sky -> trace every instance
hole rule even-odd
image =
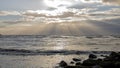
[[[92,32],[91,31],[83,29],[86,27],[81,28],[81,24],[79,27],[82,29],[74,28],[73,25],[70,23],[76,23],[83,24],[79,22],[84,22],[91,25],[91,21],[97,22],[99,24],[98,22],[105,22],[105,24],[104,25],[100,25],[96,28],[98,29],[98,27],[102,30],[105,30],[100,28],[106,27],[105,28],[107,32],[110,33],[110,31],[114,25],[119,25],[120,25],[119,21],[120,17],[120,0],[0,0],[0,33],[3,34],[41,34],[46,34],[47,31],[47,35],[51,31],[54,33],[53,24],[54,22],[54,28],[56,27],[56,23],[61,23],[58,25],[65,25],[61,27],[65,27],[66,24],[68,28],[72,26],[72,28],[68,31],[76,31],[76,29],[79,31],[76,32],[84,31],[80,33]],[[58,30],[66,30],[57,25],[59,28],[55,34],[63,34]],[[119,32],[118,28],[113,28],[113,32],[116,31],[116,33],[120,33]],[[93,26],[95,27],[90,29],[96,33],[97,30],[92,30],[97,26]],[[82,25],[87,27],[86,24]],[[51,30],[49,30],[47,29],[51,28]],[[113,24],[113,25],[109,25],[109,24]],[[106,25],[107,22],[108,25]],[[118,26],[114,26],[116,27]],[[78,32],[77,34],[79,34]],[[104,26],[105,25],[107,26]],[[107,27],[109,28],[106,28]],[[35,28],[37,29],[34,29]],[[100,33],[100,30],[99,31]]]

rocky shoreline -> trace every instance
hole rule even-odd
[[[105,58],[98,58],[96,55],[92,54],[89,55],[89,58],[83,61],[80,60],[82,59],[76,58],[72,58],[72,62],[71,60],[70,64],[68,64],[64,61],[63,60],[58,64],[60,65],[55,68],[120,68],[120,52],[110,52],[112,53],[107,56],[108,55],[100,55]]]

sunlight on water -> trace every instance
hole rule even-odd
[[[69,60],[70,60],[74,57],[79,57],[83,59],[84,59],[88,56],[86,55],[90,53],[93,51],[99,54],[99,53],[103,53],[103,54],[107,53],[111,51],[120,51],[120,37],[108,36],[92,36],[94,37],[86,36],[79,36],[81,37],[73,36],[49,36],[31,35],[17,35],[19,36],[13,35],[11,35],[7,36],[5,35],[0,37],[0,66],[2,66],[2,68],[54,68],[54,66],[58,64],[61,60],[64,60],[70,63]],[[78,54],[80,55],[75,55]],[[6,65],[7,64],[9,65]]]
[[[65,42],[61,40],[61,41],[56,43],[56,46],[54,46],[54,50],[63,50],[65,45]]]

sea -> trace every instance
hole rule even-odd
[[[113,35],[105,36],[101,35],[87,36],[61,36],[53,35],[49,36],[43,35],[0,35],[0,68],[55,68],[57,67],[59,62],[63,60],[70,64],[70,62],[74,57],[79,58],[83,60],[89,57],[87,56],[92,53],[92,54],[96,54],[99,58],[101,54],[109,54],[113,51],[118,52],[120,51],[120,36],[118,35]]]

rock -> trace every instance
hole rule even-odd
[[[69,63],[71,64],[75,64],[71,66],[67,65],[68,64],[64,61],[61,61],[59,64],[60,67],[65,68],[120,68],[120,52],[116,53],[117,52],[110,52],[112,53],[108,56],[106,56],[102,59],[98,58],[97,60],[97,56],[93,54],[91,54],[89,55],[89,59],[85,60],[81,63],[81,61],[80,63],[81,59],[75,58],[71,59],[74,60]]]
[[[70,64],[74,64],[73,60],[72,62],[71,60]]]
[[[103,68],[101,66],[97,65],[96,65],[91,68]]]
[[[82,65],[87,66],[94,66],[98,64],[97,60],[87,59],[88,60],[83,61]]]
[[[64,68],[76,68],[78,67],[72,66],[67,66]]]
[[[68,64],[64,61],[61,61],[59,64],[60,67],[66,67],[67,65]]]
[[[97,61],[102,62],[103,60],[99,58],[98,57]]]
[[[120,68],[120,62],[116,62],[115,64],[115,68]]]
[[[73,58],[73,61],[77,62],[81,61],[81,59]]]
[[[104,61],[113,61],[111,62],[115,61],[113,62],[120,61],[120,54],[115,52],[112,52],[110,55],[105,58],[104,57]]]
[[[89,66],[65,66],[67,67],[63,67],[66,68],[93,68]]]
[[[118,56],[119,55],[115,52],[112,52],[110,55],[110,57],[114,58]]]
[[[115,66],[113,62],[109,61],[104,61],[99,65],[103,68],[115,68]]]
[[[112,58],[112,59],[118,61],[116,60],[120,60],[120,53],[112,52],[109,57]]]
[[[74,65],[78,66],[81,65],[81,64],[82,63],[78,62]]]
[[[97,56],[93,54],[90,54],[89,57],[90,59],[94,59],[98,57]]]

